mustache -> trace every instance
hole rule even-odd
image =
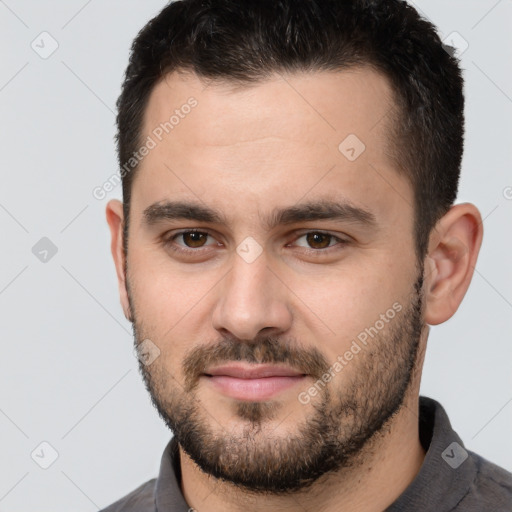
[[[185,391],[192,391],[197,385],[200,377],[212,366],[230,362],[243,362],[261,364],[285,364],[296,370],[309,375],[318,379],[328,370],[329,365],[326,359],[316,347],[306,348],[291,340],[287,340],[272,336],[260,337],[253,341],[240,340],[235,337],[228,336],[211,345],[203,345],[195,347],[186,354],[182,364],[185,381]]]

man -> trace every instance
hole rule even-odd
[[[463,82],[457,60],[442,45],[433,27],[402,0],[184,0],[171,3],[139,33],[134,43],[118,107],[118,146],[124,201],[110,200],[107,210],[122,306],[133,327],[142,375],[155,407],[174,435],[162,456],[160,474],[105,510],[109,511],[365,511],[512,511],[512,475],[464,448],[440,404],[418,394],[429,327],[452,318],[469,287],[482,239],[482,219],[474,204],[455,204],[463,146]]]

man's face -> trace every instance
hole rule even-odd
[[[422,268],[418,268],[414,250],[412,189],[406,179],[398,175],[386,154],[388,117],[393,99],[387,82],[375,72],[361,69],[336,73],[296,74],[236,90],[220,84],[207,86],[193,75],[172,74],[154,88],[147,107],[142,138],[156,142],[142,161],[133,185],[130,212],[127,265],[128,293],[136,341],[160,355],[149,365],[140,364],[145,382],[162,417],[173,430],[184,451],[205,471],[251,489],[278,493],[304,487],[328,471],[349,466],[363,446],[401,406],[409,382],[420,336]],[[235,372],[261,367],[263,363],[287,374],[249,379]],[[160,127],[178,110],[179,119],[167,133]],[[182,108],[192,96],[197,103],[193,108]]]

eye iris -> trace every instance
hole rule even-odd
[[[190,247],[201,247],[204,243],[206,240],[206,235],[205,233],[193,232],[187,232],[189,233],[184,233],[182,234],[185,244]]]
[[[310,233],[306,235],[308,244],[314,248],[324,248],[328,247],[331,239],[331,235],[328,235],[320,233]]]

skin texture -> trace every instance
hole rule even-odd
[[[386,154],[388,114],[392,106],[392,92],[386,80],[373,70],[361,68],[340,72],[282,75],[250,87],[236,88],[229,84],[207,84],[191,73],[172,73],[154,87],[146,112],[142,141],[193,95],[198,104],[143,158],[133,184],[127,255],[123,254],[122,204],[114,199],[106,205],[122,306],[127,318],[133,321],[136,344],[148,338],[160,353],[150,365],[140,364],[145,383],[160,414],[180,441],[181,487],[188,504],[199,511],[278,510],[342,510],[379,511],[392,503],[415,477],[425,456],[418,437],[418,394],[429,325],[441,324],[454,314],[468,289],[482,239],[480,212],[471,204],[454,205],[432,231],[427,258],[418,262],[414,252],[412,188],[406,178],[396,172]],[[238,359],[248,363],[283,363],[308,375],[299,383],[262,402],[236,400],[216,390],[202,373],[212,366]],[[307,220],[268,228],[266,222],[273,210],[319,200],[343,201],[372,212],[377,224],[372,228],[349,220]],[[191,202],[218,210],[226,222],[207,222],[180,218],[145,224],[143,212],[149,206],[166,200]],[[394,304],[401,306],[351,359],[306,404],[298,400],[339,357],[349,351],[356,337],[384,317]],[[337,147],[350,134],[356,134],[366,148],[355,161],[348,160]],[[250,263],[236,251],[251,236],[250,254],[259,247],[262,253]],[[170,237],[185,229],[196,229],[205,235]],[[319,231],[333,236],[316,238],[305,235]]]

